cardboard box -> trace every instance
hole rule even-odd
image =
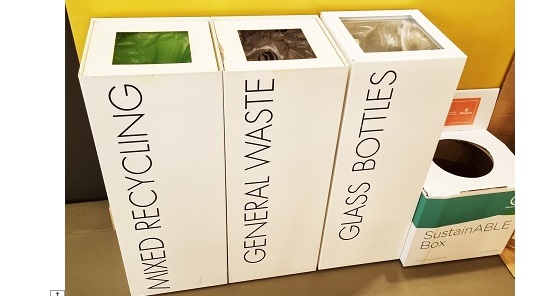
[[[514,155],[507,146],[486,130],[498,93],[498,89],[458,91],[450,109],[445,129],[442,134],[417,207],[400,260],[404,266],[408,266],[462,259],[501,254],[514,231],[515,223]]]
[[[229,283],[312,271],[316,269],[330,181],[348,71],[347,64],[334,47],[318,16],[286,16],[217,17],[212,20],[224,63],[223,73],[225,118]]]
[[[87,43],[79,73],[79,78],[105,184],[130,290],[132,295],[158,294],[227,283],[223,110],[222,83],[219,61],[216,57],[208,18],[152,18],[104,19],[91,19]],[[168,57],[175,52],[178,59]]]
[[[319,263],[319,269],[324,269],[389,260],[399,258],[416,205],[451,102],[467,57],[426,18],[418,10],[394,10],[390,11],[342,11],[321,13],[322,20],[350,64],[349,78],[331,188]],[[387,40],[377,39],[385,36],[392,36]],[[417,36],[410,40],[405,36]]]

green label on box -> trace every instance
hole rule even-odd
[[[116,35],[113,56],[113,65],[148,64],[191,63],[191,53],[188,32],[184,31],[180,32],[117,32]]]
[[[422,192],[413,219],[413,223],[416,228],[433,228],[451,225],[501,215],[515,215],[515,191],[503,192],[450,198],[448,199],[433,199],[427,198]]]

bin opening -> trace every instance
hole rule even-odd
[[[147,64],[192,63],[188,31],[175,31],[173,32],[117,32],[116,34],[112,65]]]
[[[282,60],[307,59],[316,58],[315,53],[301,29],[277,29],[273,30],[239,30],[238,33],[247,61],[259,61]]]

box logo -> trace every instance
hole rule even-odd
[[[515,208],[515,197],[514,195],[510,201],[510,205],[506,206],[507,209],[514,208]]]
[[[455,99],[453,100],[446,119],[445,126],[458,125],[469,125],[474,123],[475,118],[481,99],[482,98],[465,98],[463,99]]]

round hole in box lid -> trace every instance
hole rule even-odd
[[[490,153],[482,146],[467,141],[452,139],[444,139],[439,141],[434,155],[433,162],[442,169],[447,172],[461,177],[474,178],[485,176],[493,169],[494,163]]]

